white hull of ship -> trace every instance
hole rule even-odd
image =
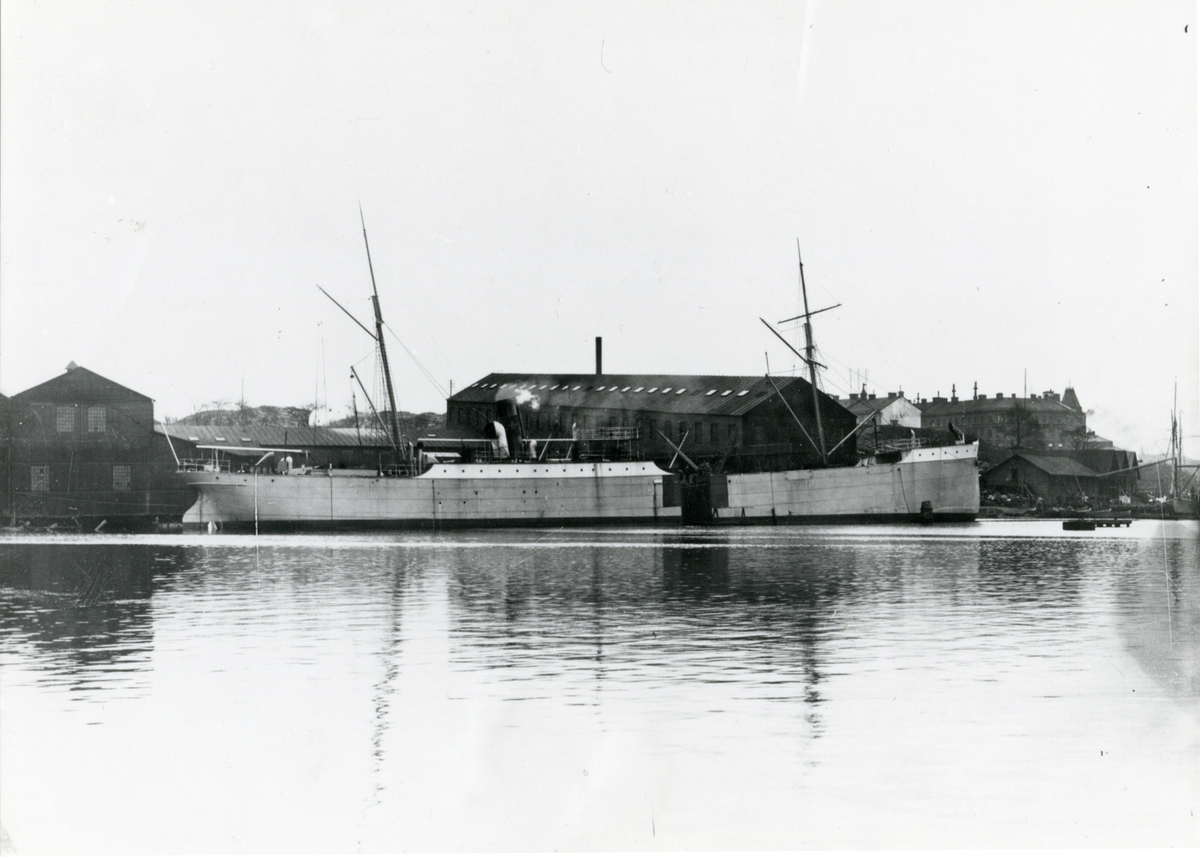
[[[664,484],[675,477],[650,462],[608,462],[600,463],[441,464],[414,478],[381,476],[361,471],[321,471],[295,475],[190,471],[180,475],[199,490],[196,502],[183,517],[185,527],[234,531],[360,528],[433,528],[631,524],[680,524],[682,510],[674,499],[665,506]],[[980,508],[975,444],[906,450],[898,461],[837,468],[712,476],[712,523],[771,523],[926,521],[974,520]]]
[[[980,495],[977,465],[978,443],[907,449],[896,462],[862,464],[852,467],[724,475],[725,488],[712,491],[714,523],[772,522],[779,523],[834,522],[943,521],[972,521],[978,516]]]
[[[439,464],[417,477],[381,476],[362,471],[337,470],[290,474],[188,472],[182,478],[199,489],[197,502],[184,514],[184,527],[233,531],[362,528],[429,528],[679,523],[679,508],[664,507],[663,480],[674,478],[651,462],[557,463]]]

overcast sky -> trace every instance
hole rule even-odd
[[[10,395],[60,374],[70,360],[156,399],[156,417],[181,416],[214,400],[297,406],[322,398],[338,410],[350,401],[349,365],[371,374],[371,340],[316,290],[319,284],[368,322],[370,281],[358,218],[363,206],[385,318],[442,386],[459,388],[490,372],[591,372],[594,336],[603,335],[608,372],[761,374],[796,362],[762,325],[797,313],[796,239],[800,238],[813,308],[842,303],[815,323],[828,392],[903,390],[909,396],[1015,393],[1074,387],[1097,432],[1147,454],[1165,449],[1175,381],[1192,455],[1200,455],[1195,6],[1191,2],[428,3],[4,2],[0,10],[0,390]],[[393,342],[400,408],[444,411],[442,394]]]

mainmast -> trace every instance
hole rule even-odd
[[[800,250],[799,239],[797,239],[797,246],[800,281],[802,292],[804,308],[803,320],[806,343],[805,354],[809,372],[809,378],[812,391],[815,417],[822,460],[826,460],[826,445],[821,416],[819,395],[817,384],[816,362],[814,358],[815,347],[813,341],[811,321],[812,312],[810,314],[803,271],[803,266]]]
[[[400,436],[397,413],[397,407],[384,338],[383,325],[379,299],[370,255],[365,222],[360,203],[360,220],[362,227],[373,291],[372,299],[375,319],[376,336],[383,368],[390,411],[394,446],[400,452]]]
[[[1176,381],[1173,397],[1173,404],[1171,418],[1171,452],[1172,460],[1171,483],[1171,498],[1178,498],[1179,473],[1181,449],[1181,432],[1177,420],[1177,383]]]

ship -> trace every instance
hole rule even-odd
[[[384,339],[384,327],[364,222],[363,231],[373,290],[374,330],[353,319],[376,343],[389,409],[380,414],[358,375],[352,371],[383,434],[390,440],[391,454],[370,470],[295,464],[303,448],[199,446],[209,457],[179,461],[179,478],[197,490],[197,500],[182,518],[186,529],[251,532],[385,528],[420,529],[765,523],[936,521],[972,520],[978,513],[977,443],[968,443],[961,435],[944,444],[917,438],[880,445],[863,459],[849,453],[863,422],[835,444],[826,444],[820,416],[810,322],[805,291],[805,326],[818,440],[795,418],[811,447],[806,453],[818,466],[794,468],[771,466],[752,472],[728,472],[694,460],[684,448],[686,432],[679,443],[642,425],[569,426],[540,438],[522,415],[522,400],[556,385],[565,396],[568,385],[476,383],[479,437],[405,439],[400,429]],[[644,454],[645,443],[656,432],[674,452],[669,461]],[[768,375],[763,383],[796,418],[779,385]],[[744,393],[729,393],[728,401],[754,401]],[[704,395],[718,401],[723,395],[714,388]]]
[[[818,400],[818,369],[825,368],[817,359],[811,318],[840,305],[810,311],[800,248],[797,240],[799,283],[804,313],[779,323],[802,322],[805,340],[804,353],[793,347],[782,334],[763,319],[759,320],[806,365],[813,399],[814,438],[797,418],[798,427],[824,466],[793,469],[767,469],[746,473],[712,473],[698,467],[682,482],[681,501],[685,523],[703,524],[776,523],[886,523],[905,522],[942,523],[974,521],[979,512],[978,441],[968,441],[964,432],[950,425],[951,438],[943,442],[911,434],[879,443],[852,466],[829,466],[832,454],[842,445],[855,442],[858,435],[875,423],[867,418],[834,444],[828,443]]]

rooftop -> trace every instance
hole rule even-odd
[[[567,375],[543,375],[508,373],[494,373],[454,394],[448,401],[455,403],[491,403],[504,398],[516,398],[520,401],[536,400],[539,406],[653,411],[685,414],[742,415],[776,395],[775,390],[793,389],[810,396],[809,383],[800,377],[775,377],[768,381],[764,376],[571,374]],[[838,400],[821,393],[832,404]]]
[[[192,425],[180,423],[163,424],[155,423],[155,431],[169,436],[172,440],[207,446],[244,447],[390,447],[390,442],[380,429],[363,428],[361,432],[354,428],[248,426],[226,425]]]

